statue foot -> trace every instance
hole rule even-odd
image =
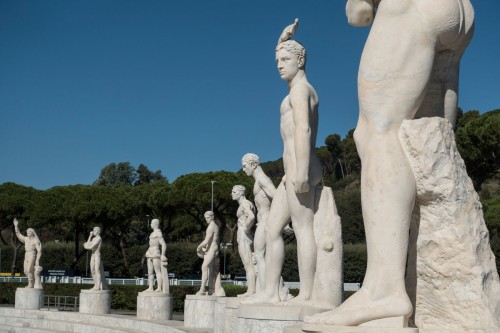
[[[159,292],[159,293],[163,292],[161,288],[157,288],[155,291],[155,292]]]
[[[95,286],[94,287],[89,290],[100,290],[100,288]]]
[[[149,288],[145,290],[147,292],[154,291],[153,287],[149,287]]]
[[[278,304],[280,301],[279,295],[277,295],[270,297],[264,293],[257,293],[259,294],[255,294],[251,297],[247,297],[240,303],[245,304],[256,304],[261,303],[274,304]]]
[[[246,293],[237,295],[237,297],[250,297],[256,294],[255,293],[254,291],[253,291],[247,291]]]
[[[412,305],[406,293],[398,293],[391,295],[387,295],[384,297],[375,297],[366,289],[362,288],[349,298],[336,309],[318,314],[313,316],[306,316],[303,320],[307,323],[322,324],[342,326],[357,326],[363,323],[373,320],[391,317],[403,316],[407,318],[412,314]]]
[[[206,295],[207,294],[204,290],[200,290],[195,294],[198,295]]]
[[[280,304],[287,306],[314,306],[314,302],[310,299],[307,299],[299,293],[300,294],[295,297],[291,296],[291,298],[287,300],[283,300]]]

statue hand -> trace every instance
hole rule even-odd
[[[283,233],[286,235],[290,235],[294,234],[294,231],[289,224],[283,229]]]
[[[295,193],[304,193],[308,192],[310,188],[309,184],[307,180],[297,180],[293,182],[294,188]]]
[[[161,260],[163,263],[167,263],[168,261],[167,257],[163,255],[161,256]]]

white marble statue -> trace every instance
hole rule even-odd
[[[300,282],[300,293],[290,302],[306,303],[311,299],[313,292],[314,277],[316,269],[317,250],[313,228],[316,185],[320,183],[322,175],[322,167],[314,151],[316,143],[318,120],[318,97],[312,85],[308,82],[305,69],[306,61],[306,50],[300,43],[289,39],[294,34],[298,24],[298,19],[283,31],[276,48],[276,61],[280,77],[288,83],[289,94],[284,99],[280,108],[280,126],[284,147],[283,159],[285,174],[274,195],[268,219],[268,229],[266,241],[266,276],[264,292],[255,297],[255,302],[280,302],[279,287],[281,272],[284,260],[284,242],[281,234],[291,218],[297,241],[297,247]]]
[[[166,244],[161,231],[159,228],[159,220],[154,218],[151,222],[151,227],[153,230],[149,237],[149,247],[145,255],[147,260],[148,274],[148,282],[149,288],[145,291],[153,291],[167,293],[169,292],[168,275],[166,267],[167,265],[166,248]],[[154,284],[155,276],[156,274],[157,286],[157,290],[154,289]]]
[[[254,238],[254,254],[256,263],[257,279],[257,291],[262,291],[265,286],[265,263],[266,237],[267,221],[271,207],[271,203],[276,191],[276,189],[270,178],[265,174],[260,165],[259,157],[255,154],[251,153],[246,153],[242,159],[242,166],[243,170],[248,176],[252,176],[255,180],[253,191],[255,205],[257,209],[257,223]]]
[[[255,222],[255,207],[245,196],[245,187],[241,185],[235,185],[232,190],[232,199],[238,201],[239,205],[237,212],[238,223],[237,240],[239,253],[246,272],[247,284],[248,287],[247,292],[238,296],[246,297],[254,295],[256,288],[256,275],[252,259],[252,249],[253,237],[251,230]]]
[[[27,288],[33,288],[42,289],[42,286],[40,282],[40,274],[42,269],[40,266],[40,261],[42,250],[41,243],[33,228],[27,228],[27,235],[25,236],[21,234],[18,225],[19,221],[15,218],[13,221],[14,226],[16,235],[19,240],[24,243],[25,247],[24,269],[24,273],[28,279],[28,283]],[[38,276],[38,281],[35,281],[35,276]]]
[[[106,290],[108,289],[104,273],[103,263],[101,259],[101,253],[102,239],[100,235],[101,231],[100,227],[94,227],[89,236],[88,240],[82,246],[87,250],[92,251],[90,266],[91,274],[94,281],[94,287],[90,290]]]
[[[472,6],[468,0],[348,0],[346,10],[349,23],[356,26],[367,26],[373,22],[361,59],[358,76],[359,118],[354,135],[356,146],[362,162],[361,191],[364,222],[368,255],[367,269],[362,288],[335,310],[305,319],[309,322],[345,326],[356,326],[372,320],[393,317],[409,317],[413,310],[405,288],[405,268],[407,255],[410,220],[416,197],[415,177],[400,142],[399,131],[403,120],[428,116],[444,116],[453,124],[456,118],[460,58],[472,37],[474,17]]]
[[[225,292],[220,283],[220,275],[218,262],[219,258],[219,226],[215,223],[213,211],[208,211],[203,215],[208,225],[205,238],[197,247],[197,253],[199,257],[203,259],[202,270],[202,277],[200,290],[197,293],[197,295],[204,295],[225,296]],[[206,287],[208,282],[208,292]]]

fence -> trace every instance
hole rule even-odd
[[[63,283],[86,284],[93,284],[93,278],[58,276],[53,276],[49,277],[42,277],[42,283]],[[106,280],[109,285],[148,285],[148,280],[144,278],[129,279],[107,278]],[[201,286],[201,280],[169,279],[169,284],[173,286],[175,285],[184,286]],[[26,277],[0,277],[0,282],[23,282],[27,283],[28,281]],[[360,289],[361,285],[360,283],[344,283],[344,291],[356,291]],[[245,286],[247,285],[246,281],[222,280],[221,285],[240,285]],[[285,286],[291,289],[300,289],[300,282],[284,282]]]
[[[65,311],[78,311],[79,307],[79,297],[75,296],[64,296],[44,295],[44,304],[43,308],[50,310]]]

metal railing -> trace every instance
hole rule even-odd
[[[86,284],[93,284],[93,279],[81,277],[51,276],[53,277],[43,277],[42,282],[45,283],[63,283]],[[125,279],[111,278],[107,278],[106,280],[109,285],[147,285],[149,281],[145,278]],[[182,286],[201,286],[201,280],[169,279],[169,284],[173,286],[177,285]],[[0,282],[22,282],[26,283],[28,282],[26,277],[0,277]],[[361,285],[360,283],[344,283],[344,291],[356,291],[360,289]],[[221,282],[222,285],[236,285],[247,286],[247,281],[223,280]],[[284,282],[285,286],[291,289],[300,289],[300,282]]]
[[[49,310],[66,311],[79,311],[79,297],[75,296],[65,296],[45,295],[44,298],[43,307]]]

